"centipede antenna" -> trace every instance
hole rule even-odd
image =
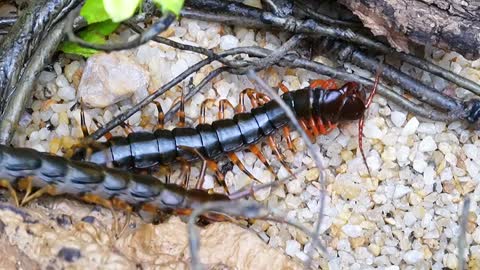
[[[380,77],[382,73],[383,65],[383,60],[379,63],[379,67],[376,74],[375,79],[374,85],[370,95],[367,100],[365,104],[365,112],[361,117],[359,121],[359,147],[361,155],[368,172],[370,178],[372,177],[370,168],[369,167],[367,161],[366,156],[363,149],[363,132],[365,117],[367,111],[373,100],[373,98],[377,90],[379,83]]]

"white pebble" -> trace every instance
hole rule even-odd
[[[480,167],[476,162],[469,160],[471,159],[466,159],[468,160],[465,160],[466,169],[470,176],[474,179],[479,179],[480,177]]]
[[[64,87],[59,88],[58,93],[57,93],[59,97],[65,101],[70,101],[75,99],[75,89],[69,85]]]
[[[400,127],[405,123],[406,119],[406,114],[402,112],[397,111],[393,111],[391,114],[391,120],[393,124],[397,127]]]
[[[415,250],[410,250],[405,253],[403,257],[404,261],[408,264],[414,264],[418,262],[424,258],[423,252],[422,252]]]
[[[288,192],[294,194],[298,194],[302,193],[303,189],[303,181],[299,180],[300,179],[297,179],[287,182],[287,188]]]
[[[286,245],[285,252],[290,256],[295,256],[300,250],[301,245],[295,240],[288,240],[286,241]]]
[[[426,161],[422,159],[417,159],[413,161],[413,167],[417,172],[422,173],[423,173],[425,169],[428,165]]]
[[[220,48],[223,50],[228,50],[233,48],[238,47],[239,40],[234,36],[232,35],[225,35],[220,38]]]
[[[409,153],[410,155],[410,150],[408,146],[402,145],[397,149],[396,153],[396,157],[399,162],[406,162],[408,159]]]
[[[437,149],[437,145],[433,138],[431,136],[427,136],[419,143],[418,150],[422,152],[428,152],[433,151]]]
[[[77,61],[73,61],[73,62],[66,66],[65,67],[64,72],[66,77],[69,82],[71,82],[73,81],[73,77],[75,73],[80,67],[80,63]]]
[[[370,120],[365,123],[364,130],[363,129],[364,135],[365,137],[370,138],[380,139],[383,135],[383,134],[379,127],[376,125],[374,120]]]
[[[417,220],[417,219],[413,213],[411,212],[407,212],[404,217],[404,225],[408,227],[412,226]]]
[[[410,192],[412,190],[408,187],[403,185],[396,185],[393,197],[396,199],[398,199],[404,196]]]
[[[362,236],[362,227],[358,225],[355,225],[347,224],[342,227],[342,231],[349,237],[355,238],[358,237]]]
[[[424,178],[424,182],[426,185],[430,185],[434,183],[434,178],[435,174],[434,167],[432,166],[427,166],[425,169],[423,174]]]
[[[465,144],[463,147],[463,149],[467,157],[475,161],[479,161],[480,157],[479,153],[480,149],[480,147],[472,144]]]
[[[402,130],[401,134],[404,136],[413,135],[416,131],[419,125],[419,122],[416,117],[412,117],[407,123],[403,129]]]

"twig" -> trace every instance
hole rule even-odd
[[[295,3],[296,7],[307,15],[316,20],[322,23],[325,23],[334,26],[344,26],[351,27],[355,28],[363,26],[362,25],[359,21],[355,22],[356,21],[350,21],[335,19],[323,14],[319,13],[315,11],[311,8],[302,0],[296,0]]]
[[[27,10],[24,11],[22,16],[18,18],[17,22],[10,30],[6,37],[3,38],[0,44],[0,113],[2,113],[9,97],[21,74],[22,69],[41,41],[52,26],[59,21],[69,12],[79,4],[82,0],[40,0],[36,1],[32,1]]]
[[[213,0],[192,0],[188,2],[191,6],[198,8],[203,8],[210,11],[199,10],[195,10],[191,8],[184,9],[180,14],[184,17],[201,20],[220,22],[227,24],[240,25],[245,27],[268,28],[280,28],[287,31],[295,33],[301,33],[316,37],[329,37],[350,42],[370,48],[387,55],[395,55],[400,59],[426,71],[450,81],[480,96],[480,85],[468,79],[442,68],[423,59],[403,53],[398,52],[383,43],[373,40],[366,36],[356,33],[352,30],[347,28],[345,29],[324,25],[313,20],[299,20],[291,16],[285,17],[279,17],[269,12],[265,12],[259,9],[235,3]]]
[[[471,201],[469,196],[467,195],[464,200],[461,217],[460,218],[460,227],[458,241],[457,246],[458,244],[458,269],[462,270],[466,269],[465,264],[465,258],[466,236],[466,228],[468,220],[469,210]]]
[[[197,228],[195,225],[197,218],[203,214],[209,212],[213,212],[225,214],[231,216],[241,217],[249,219],[256,219],[269,220],[279,222],[286,223],[295,227],[302,231],[310,237],[314,238],[315,234],[299,224],[291,221],[287,221],[283,216],[276,216],[270,217],[271,211],[259,203],[252,201],[219,201],[217,202],[208,202],[194,209],[188,220],[189,246],[191,257],[191,268],[195,270],[203,269],[199,257],[198,253],[200,245],[200,241]],[[326,251],[325,247],[317,241],[316,244],[322,251]]]
[[[416,79],[411,77],[403,72],[387,64],[383,64],[382,69],[382,77],[398,85],[422,101],[435,107],[450,111],[457,111],[463,106],[453,98],[442,94],[435,89],[422,83]],[[334,41],[330,39],[325,39],[319,44],[322,52],[341,63],[348,62],[370,71],[375,72],[379,67],[379,62],[375,59],[352,45],[348,45],[342,42]]]
[[[176,17],[173,13],[167,13],[165,14],[147,30],[139,36],[132,40],[124,43],[108,44],[96,44],[88,42],[76,36],[73,29],[74,19],[79,15],[80,9],[75,10],[77,11],[71,13],[68,17],[68,21],[66,29],[66,33],[69,40],[87,48],[105,51],[113,51],[131,49],[139,46],[146,43],[159,34],[165,30],[175,21]]]
[[[7,145],[10,143],[16,126],[25,108],[35,84],[37,76],[53,55],[56,49],[63,37],[63,33],[65,25],[65,19],[64,21],[57,23],[49,32],[45,39],[43,39],[38,48],[32,56],[13,93],[7,104],[4,114],[0,122],[0,144]]]

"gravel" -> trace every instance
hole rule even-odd
[[[443,123],[420,119],[400,109],[389,101],[377,96],[369,111],[364,130],[364,149],[373,175],[370,179],[359,153],[357,123],[345,123],[330,134],[317,139],[317,145],[327,165],[327,190],[322,192],[317,181],[319,172],[297,134],[293,131],[292,138],[298,152],[287,150],[285,140],[278,138],[279,146],[293,169],[304,168],[296,179],[277,190],[266,189],[255,193],[255,198],[312,229],[317,218],[321,194],[327,195],[324,221],[321,225],[322,238],[326,243],[329,255],[314,252],[314,265],[332,269],[410,269],[423,268],[438,269],[447,268],[454,269],[457,265],[457,240],[459,232],[459,218],[464,197],[469,194],[471,201],[469,212],[472,216],[467,233],[467,259],[474,269],[478,269],[480,258],[480,207],[480,131],[470,130],[463,122]],[[31,106],[34,112],[24,117],[15,137],[14,145],[29,147],[58,154],[73,144],[73,138],[80,138],[79,109],[69,110],[79,98],[76,91],[86,62],[71,60],[62,56],[54,66],[54,72],[43,71],[39,78],[34,101]],[[286,36],[237,27],[229,28],[216,24],[184,19],[174,26],[169,38],[191,44],[205,46],[219,51],[238,46],[258,45],[268,48],[276,48],[286,41]],[[163,45],[149,43],[127,53],[129,59],[149,72],[149,90],[156,89],[203,57],[191,53],[181,52]],[[198,119],[200,102],[207,98],[228,98],[235,106],[240,90],[253,86],[245,77],[223,74],[206,87],[186,107],[187,119]],[[260,234],[272,247],[279,247],[296,260],[305,260],[311,245],[310,239],[304,237],[296,230],[281,224],[269,223]],[[425,55],[445,67],[480,81],[479,60],[471,62],[464,60],[454,53],[429,48]],[[308,85],[309,80],[321,77],[310,72],[275,67],[261,73],[273,87],[282,80],[292,90]],[[90,131],[96,130],[92,117],[103,123],[132,106],[132,100],[128,99],[105,108],[85,110]],[[151,105],[128,120],[135,130],[153,130],[156,119],[156,107]],[[421,71],[412,69],[405,64],[402,69],[411,71],[424,81],[430,81],[440,91],[451,89],[451,94],[464,98],[472,98],[471,94]],[[244,153],[241,157],[250,171],[264,182],[273,181],[273,177],[251,153]],[[238,189],[252,182],[236,167],[225,176],[231,190]],[[165,112],[180,95],[182,87],[176,87],[158,99]],[[263,147],[264,152],[281,176],[287,175],[269,148]],[[191,77],[196,84],[219,64],[215,62]],[[208,108],[207,116],[210,122],[217,112],[217,105]],[[208,187],[217,186],[212,177],[207,177],[204,187]],[[124,135],[121,127],[111,131],[115,135]]]

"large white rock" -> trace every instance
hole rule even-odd
[[[113,52],[108,54],[103,53],[92,56],[88,60],[81,79],[78,91],[78,96],[82,99],[82,103],[90,107],[103,108],[121,101],[130,97],[135,93],[142,95],[146,94],[149,81],[149,74],[144,68],[123,54],[118,52]]]

